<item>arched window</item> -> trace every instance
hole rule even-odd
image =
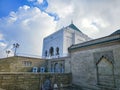
[[[45,57],[47,57],[48,53],[46,49],[45,53]]]
[[[59,65],[60,64],[56,63],[54,65],[54,72],[59,72]]]
[[[54,48],[52,46],[49,50],[50,57],[51,56],[55,55],[54,54]]]
[[[51,72],[54,72],[54,64],[51,64]]]
[[[62,63],[60,65],[60,73],[63,73],[64,71],[64,67]]]
[[[56,51],[56,55],[59,55],[59,48],[57,46]]]

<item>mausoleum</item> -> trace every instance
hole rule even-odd
[[[79,30],[72,22],[71,24],[67,26],[62,28],[54,33],[44,38],[43,43],[43,48],[42,57],[49,58],[63,57],[68,56],[69,52],[68,54],[68,47],[70,47],[72,45],[80,43],[91,40],[91,38],[90,38]]]

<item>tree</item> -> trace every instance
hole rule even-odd
[[[14,56],[16,56],[17,47],[18,49],[20,45],[18,43],[14,43],[13,46],[14,49],[15,47]]]

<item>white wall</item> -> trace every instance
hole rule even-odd
[[[43,46],[43,50],[42,55],[44,58],[46,49],[48,52],[49,53],[50,46],[51,47],[55,48],[54,49],[54,55],[56,55],[56,48],[59,47],[59,52],[61,57],[62,55],[63,51],[62,53],[63,49],[62,51],[63,47],[63,30],[62,29],[60,30],[45,38],[44,37]],[[48,57],[49,55],[48,53]]]
[[[69,47],[73,44],[75,44],[82,43],[82,42],[90,40],[91,39],[87,37],[89,36],[84,35],[83,33],[73,29],[69,27],[64,27],[66,28],[63,28],[60,30],[52,34],[45,38],[44,37],[43,46],[43,51],[42,55],[44,58],[46,49],[48,52],[49,53],[50,46],[51,47],[55,48],[54,49],[54,57],[56,54],[56,47],[59,47],[59,51],[60,55],[58,56],[63,57],[68,55],[68,47]],[[50,55],[47,56],[49,57]]]
[[[67,55],[68,53],[68,49],[71,45],[80,43],[90,40],[90,38],[87,38],[89,37],[84,34],[78,31],[74,30],[70,28],[66,28],[65,27],[64,32],[63,41],[64,39],[63,44],[63,51],[64,55]]]

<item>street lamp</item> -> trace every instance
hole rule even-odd
[[[15,47],[14,56],[16,56],[17,47],[18,49],[20,45],[18,43],[14,43],[13,46],[14,49]]]

